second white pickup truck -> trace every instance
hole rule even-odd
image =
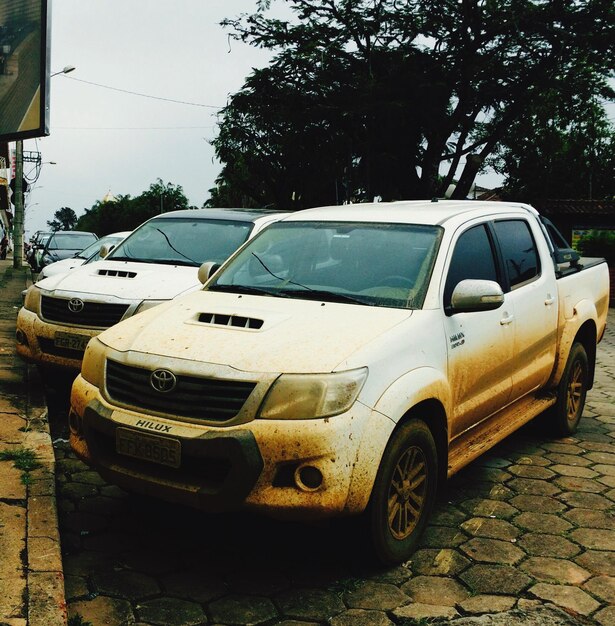
[[[596,347],[605,330],[608,305],[608,270],[603,259],[579,259],[573,251],[556,247],[553,227],[526,204],[441,201],[328,207],[296,213],[270,226],[235,254],[200,290],[116,325],[90,341],[71,395],[70,442],[77,455],[110,480],[129,489],[211,510],[247,507],[280,516],[313,517],[365,513],[377,556],[385,563],[408,559],[428,518],[439,484],[526,422],[547,410],[554,433],[572,434],[582,414],[586,392],[593,384]]]

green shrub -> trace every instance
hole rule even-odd
[[[604,257],[611,267],[615,266],[615,230],[590,230],[578,241],[578,247],[582,254],[589,257]]]

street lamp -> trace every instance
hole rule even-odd
[[[71,65],[67,65],[61,70],[51,74],[50,78],[60,74],[67,74],[75,70],[76,68],[77,67]]]

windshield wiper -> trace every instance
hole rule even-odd
[[[299,295],[303,298],[314,300],[322,300],[334,302],[339,302],[357,304],[370,306],[374,306],[374,303],[349,295],[343,293],[317,289],[308,288],[304,289],[284,289],[280,291],[289,297],[293,297]]]
[[[233,285],[215,284],[207,288],[208,291],[215,291],[235,293],[272,296],[273,297],[291,297],[282,291],[275,289],[271,290],[260,287],[241,285]]]

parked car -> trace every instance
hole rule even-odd
[[[69,420],[71,449],[106,479],[134,491],[211,510],[248,508],[281,516],[304,518],[365,514],[376,554],[386,564],[408,559],[428,519],[440,483],[521,426],[547,409],[551,431],[566,436],[574,432],[581,417],[586,393],[594,381],[596,345],[604,334],[608,305],[608,272],[604,259],[580,259],[573,250],[556,248],[545,224],[533,208],[518,203],[445,201],[385,203],[306,210],[273,224],[231,257],[201,289],[108,329],[88,344],[81,372],[73,385]],[[27,307],[34,310],[39,304],[32,293]]]
[[[72,257],[57,261],[48,265],[44,266],[38,275],[37,282],[50,276],[64,273],[82,265],[87,262],[92,262],[100,259],[101,246],[106,245],[111,249],[128,236],[131,231],[122,231],[104,236],[92,243]]]
[[[32,238],[31,245],[28,251],[26,259],[33,271],[39,271],[40,262],[44,248],[52,233],[51,231],[37,231]]]
[[[31,286],[26,293],[24,306],[18,314],[16,335],[18,355],[45,367],[67,368],[77,373],[88,341],[105,329],[121,320],[158,305],[180,294],[199,288],[198,267],[206,260],[223,261],[250,237],[283,215],[269,211],[230,209],[199,209],[163,213],[142,224],[104,259],[76,268],[69,273],[50,277]]]
[[[58,261],[73,257],[76,254],[92,243],[96,242],[99,239],[95,233],[80,231],[55,231],[47,240],[41,253],[36,270],[40,271],[46,266]]]

